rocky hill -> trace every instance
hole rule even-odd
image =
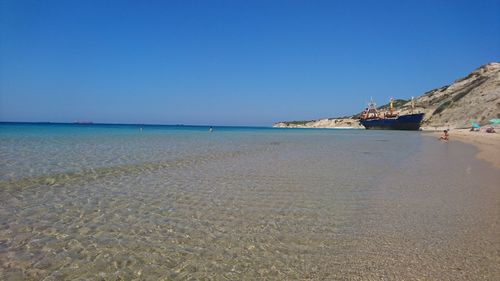
[[[463,128],[470,127],[470,121],[474,121],[482,125],[486,125],[489,119],[496,118],[500,118],[500,63],[494,62],[480,67],[465,77],[457,80],[450,85],[435,89],[427,92],[415,99],[416,108],[415,112],[424,112],[425,115],[422,126],[425,129],[450,128]],[[363,128],[359,124],[357,119],[359,113],[347,118],[334,118],[306,121],[279,122],[272,125],[276,127],[303,128]],[[409,113],[410,108],[410,100],[397,100],[395,105],[401,114]],[[380,108],[386,107],[386,104]]]
[[[453,84],[429,91],[416,99],[417,110],[426,113],[424,119],[422,127],[440,127],[461,128],[470,127],[470,121],[474,121],[482,125],[488,124],[488,120],[494,118],[500,118],[500,63],[492,63],[481,66],[464,78],[456,80]],[[409,102],[402,107],[403,111],[407,111],[410,105]]]

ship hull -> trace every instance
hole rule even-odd
[[[369,119],[361,120],[360,122],[366,129],[391,130],[419,130],[422,119],[423,119],[424,113],[419,113],[415,114],[411,114],[399,116],[395,118],[385,118]]]

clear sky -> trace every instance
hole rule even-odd
[[[96,122],[231,125],[271,125],[274,121],[315,119],[356,113],[364,108],[367,100],[372,97],[380,104],[387,102],[389,97],[404,98],[420,95],[431,89],[449,84],[483,64],[500,60],[500,1],[423,0],[407,1],[278,1],[266,0],[188,1],[104,1],[42,1],[0,0],[0,121],[37,121],[70,122],[77,120],[88,120]]]

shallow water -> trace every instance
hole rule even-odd
[[[288,280],[293,279],[404,280],[494,280],[500,277],[499,174],[489,166],[474,159],[474,148],[454,142],[445,144],[415,132],[401,132],[350,130],[294,130],[251,128],[216,128],[212,134],[205,127],[180,127],[144,126],[141,132],[137,126],[0,125],[0,280],[231,280]]]

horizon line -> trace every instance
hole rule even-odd
[[[63,122],[41,121],[1,121],[0,119],[0,124],[4,123],[15,124],[50,124],[73,125],[79,125],[83,126],[90,125],[116,125],[149,126],[163,126],[196,127],[241,127],[264,128],[274,128],[271,126],[266,126],[244,125],[213,125],[201,124],[197,125],[193,124],[173,124],[151,123],[119,123],[95,122],[88,121],[77,122],[79,121],[73,122]]]

